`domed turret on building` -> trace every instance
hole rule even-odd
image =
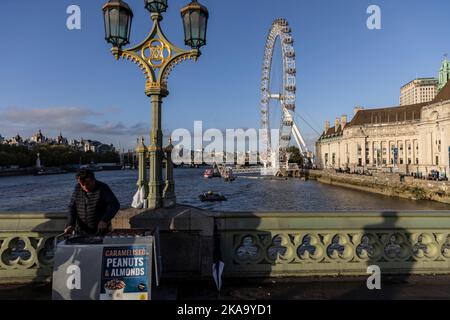
[[[11,139],[11,143],[9,144],[19,146],[23,145],[23,141],[22,137],[18,134]]]
[[[44,143],[46,140],[40,129],[39,130],[39,131],[30,138],[31,142],[40,143]]]
[[[447,58],[447,56],[446,54],[444,61],[443,61],[440,69],[439,76],[438,90],[440,90],[445,86],[447,82],[450,78],[450,63]]]
[[[56,143],[60,145],[68,145],[68,140],[62,136],[62,135],[61,131],[59,135],[56,139]]]

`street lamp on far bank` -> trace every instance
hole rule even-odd
[[[180,10],[184,28],[184,41],[186,45],[190,46],[192,50],[185,50],[175,46],[168,40],[162,31],[160,24],[163,18],[162,13],[166,12],[168,5],[168,0],[144,0],[144,7],[150,12],[153,26],[149,34],[143,42],[129,49],[123,49],[130,41],[131,28],[133,13],[129,5],[121,0],[110,0],[103,7],[105,30],[105,40],[112,45],[112,52],[116,59],[123,58],[131,61],[138,65],[146,77],[145,94],[151,98],[152,108],[152,127],[150,137],[150,146],[146,149],[141,142],[138,147],[138,152],[142,152],[150,158],[150,168],[149,181],[140,181],[147,176],[146,161],[140,161],[139,176],[138,187],[148,183],[148,193],[145,187],[146,208],[174,207],[176,202],[172,168],[170,154],[171,143],[163,149],[163,141],[161,119],[162,99],[168,95],[167,81],[171,72],[176,65],[188,59],[196,61],[201,54],[199,49],[206,44],[207,23],[209,16],[208,9],[194,0]],[[164,181],[163,179],[163,162],[167,164]]]

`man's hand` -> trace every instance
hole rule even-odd
[[[66,235],[71,235],[73,233],[74,229],[74,228],[73,226],[69,226],[65,228],[64,233]]]
[[[100,221],[98,224],[97,231],[100,233],[106,233],[108,230],[108,223],[104,222],[105,221]]]

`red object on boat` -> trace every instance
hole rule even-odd
[[[203,176],[205,177],[203,178],[212,178],[214,176],[214,172],[213,169],[206,169],[204,172]]]

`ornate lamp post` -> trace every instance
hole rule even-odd
[[[167,150],[171,150],[171,143],[167,148],[162,147],[161,113],[162,99],[168,95],[167,82],[169,74],[177,64],[188,59],[196,60],[202,54],[199,50],[206,42],[207,23],[209,14],[206,8],[194,0],[180,10],[184,26],[185,44],[193,48],[188,51],[174,46],[165,36],[161,29],[160,23],[163,18],[162,13],[168,9],[168,0],[144,0],[145,8],[150,12],[153,23],[153,27],[145,40],[139,44],[129,49],[121,49],[129,43],[133,14],[128,4],[120,0],[111,0],[103,6],[105,29],[105,40],[112,45],[112,52],[116,59],[123,58],[131,61],[138,65],[146,77],[145,94],[151,98],[152,108],[152,125],[148,155],[150,159],[150,178],[148,183],[147,208],[171,207],[175,205],[175,197],[172,166],[168,165],[165,182],[162,178],[163,161],[171,164]],[[144,171],[146,170],[144,160],[144,166],[139,168],[141,177],[145,177]],[[143,144],[139,144],[141,149]]]

